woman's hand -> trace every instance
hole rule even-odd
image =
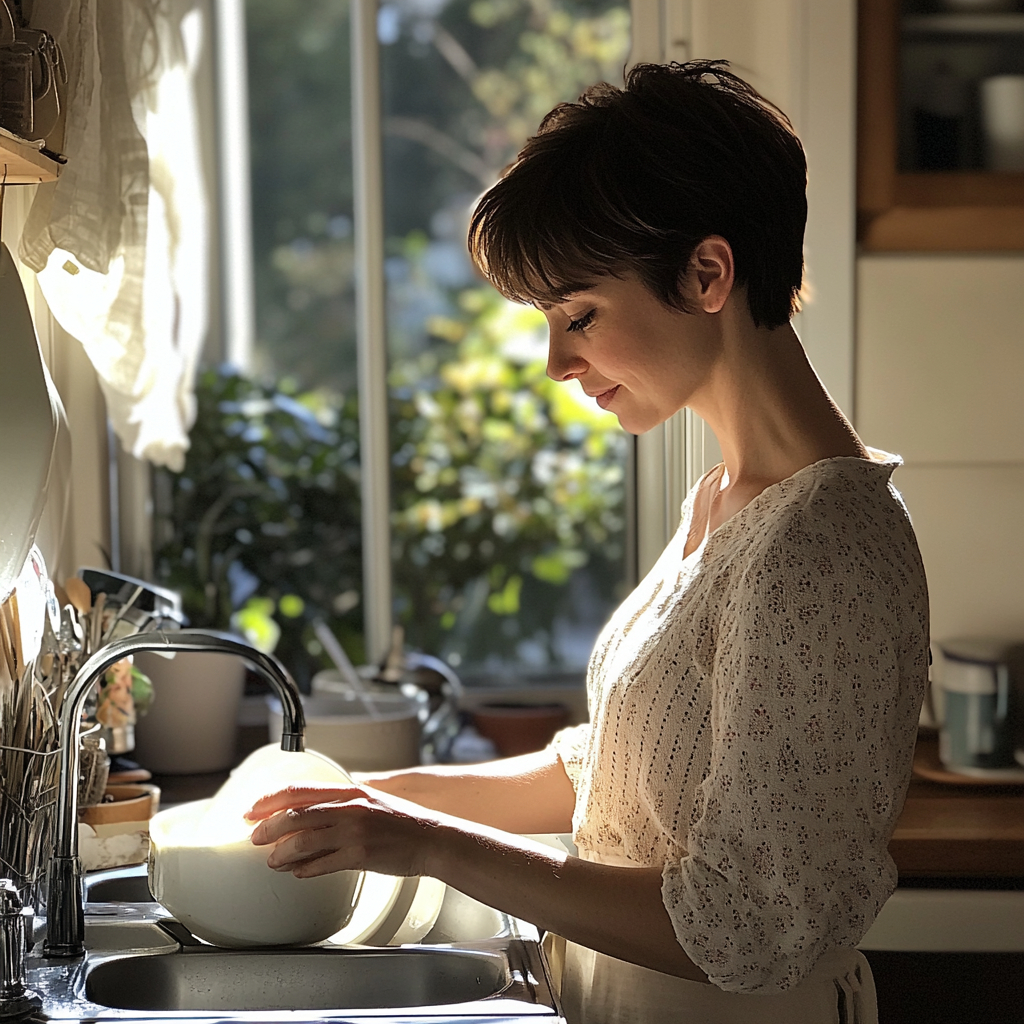
[[[255,846],[273,846],[266,863],[277,871],[290,871],[297,877],[311,877],[345,869],[368,870],[398,876],[425,874],[431,839],[442,826],[438,815],[407,801],[355,785],[349,787],[295,786],[261,798],[246,815],[248,821],[260,821],[251,838]]]

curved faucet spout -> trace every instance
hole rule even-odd
[[[78,854],[79,725],[86,697],[93,685],[115,663],[131,655],[146,652],[202,652],[231,654],[242,658],[271,686],[281,703],[283,715],[282,750],[303,751],[305,720],[298,688],[283,665],[272,656],[259,651],[241,639],[227,634],[200,630],[177,630],[167,633],[160,631],[140,633],[109,643],[86,661],[72,682],[59,709],[61,756],[54,855],[50,865],[47,906],[47,934],[43,955],[50,957],[76,957],[84,954],[84,915],[82,901],[82,869]]]

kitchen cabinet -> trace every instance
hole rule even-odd
[[[996,170],[1001,162],[985,136],[982,82],[999,75],[1024,75],[1024,6],[978,0],[973,5],[953,0],[860,0],[858,32],[858,235],[862,250],[943,251],[1024,250],[1024,170]]]

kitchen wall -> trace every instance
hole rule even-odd
[[[39,339],[42,353],[66,411],[72,442],[72,475],[65,509],[53,488],[36,538],[53,578],[63,579],[73,574],[78,566],[105,566],[105,551],[110,551],[108,490],[106,410],[96,374],[80,343],[65,332],[51,315],[32,272],[19,264],[22,280]],[[37,186],[21,185],[7,187],[3,206],[2,237],[17,262],[18,244]]]
[[[812,298],[795,324],[821,377],[868,444],[901,454],[906,462],[894,477],[911,510],[929,578],[934,639],[966,635],[1024,636],[1024,274],[1024,255],[857,255],[854,231],[856,52],[855,0],[670,0],[663,28],[670,56],[724,57],[792,117],[808,152],[810,207],[806,250]]]
[[[1024,255],[885,255],[863,255],[858,260],[855,424],[867,443],[901,454],[906,464],[894,476],[913,517],[929,580],[934,640],[972,634],[1024,638],[1024,268]]]

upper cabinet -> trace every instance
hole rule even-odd
[[[865,250],[969,251],[1024,250],[1024,0],[860,0],[858,54],[858,234]]]

